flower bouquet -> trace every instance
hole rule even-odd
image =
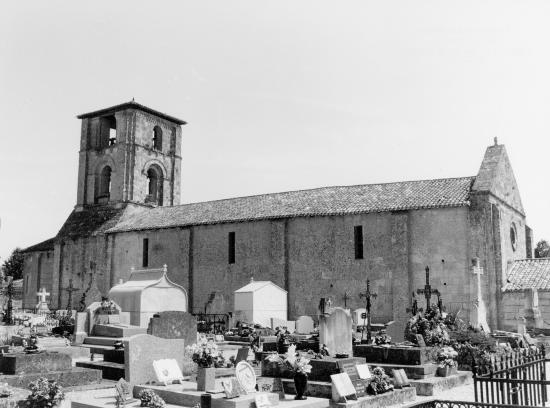
[[[296,392],[295,400],[300,400],[307,399],[304,395],[307,390],[307,376],[311,371],[312,367],[310,364],[310,359],[304,357],[296,352],[296,345],[290,345],[287,351],[284,355],[274,354],[269,355],[266,357],[266,361],[277,363],[289,369],[293,373]]]
[[[457,363],[458,352],[454,348],[449,346],[445,346],[438,352],[437,357],[438,364],[437,375],[440,376],[445,377],[455,372],[456,371]]]
[[[372,374],[372,379],[367,388],[367,392],[372,395],[381,394],[393,390],[394,387],[389,377],[385,372],[383,368],[379,367],[374,367]]]
[[[188,346],[186,348],[185,354],[191,358],[200,368],[220,368],[225,366],[225,359],[222,354],[222,352],[218,350],[218,345],[211,341],[202,341],[201,343]]]

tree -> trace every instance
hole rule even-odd
[[[534,257],[537,258],[545,258],[550,256],[550,244],[545,240],[540,240],[537,244],[535,249],[534,252]]]
[[[21,279],[23,275],[24,261],[24,254],[22,253],[20,248],[15,248],[9,258],[5,260],[2,266],[2,272],[5,279],[8,276],[12,276],[14,280]]]

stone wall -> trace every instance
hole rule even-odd
[[[52,284],[52,278],[54,255],[54,251],[40,251],[25,254],[25,261],[23,275],[23,292],[22,307],[26,309],[32,309],[37,305],[38,299],[36,294],[43,286],[49,291],[51,291]],[[50,297],[47,297],[47,301],[50,301]]]

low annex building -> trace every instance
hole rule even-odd
[[[190,312],[200,312],[214,297],[218,314],[231,312],[234,304],[234,292],[249,282],[251,277],[259,281],[270,281],[287,292],[288,320],[303,315],[316,316],[320,297],[331,298],[333,306],[344,305],[344,295],[351,310],[365,305],[359,294],[365,290],[367,278],[378,297],[373,303],[373,321],[405,320],[412,293],[425,285],[425,267],[429,265],[431,285],[440,291],[447,307],[463,310],[461,316],[470,316],[476,299],[477,281],[472,271],[472,260],[478,258],[483,271],[481,286],[491,328],[500,328],[504,323],[503,287],[506,282],[509,262],[532,257],[531,231],[527,224],[517,184],[504,146],[496,143],[488,147],[476,176],[364,185],[328,187],[180,205],[182,126],[185,122],[132,101],[82,115],[77,204],[55,238],[42,247],[28,249],[24,275],[24,307],[36,305],[36,290],[43,287],[52,294],[50,308],[67,308],[69,286],[79,290],[71,296],[74,308],[84,296],[87,304],[106,294],[121,279],[128,281],[131,267],[142,269],[168,266],[169,279],[187,290]]]

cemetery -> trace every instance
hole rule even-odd
[[[320,299],[318,316],[300,316],[294,321],[286,320],[286,292],[270,282],[253,281],[236,292],[234,313],[224,333],[219,335],[219,329],[200,330],[199,317],[187,312],[186,291],[168,280],[165,268],[131,272],[129,281],[116,284],[102,301],[89,303],[83,310],[50,311],[47,303],[48,291],[40,289],[36,309],[25,317],[18,310],[6,310],[0,361],[0,405],[29,402],[46,389],[55,405],[69,404],[75,408],[146,406],[157,408],[167,406],[233,408],[261,408],[279,405],[314,407],[378,407],[413,404],[422,396],[434,397],[448,390],[476,382],[476,392],[490,370],[505,367],[507,359],[529,358],[530,364],[545,362],[544,336],[531,337],[527,332],[524,320],[520,318],[517,332],[490,331],[482,315],[476,326],[461,321],[456,312],[447,312],[437,289],[430,287],[428,267],[425,286],[414,293],[409,308],[404,305],[409,315],[397,340],[388,334],[396,332],[396,323],[372,324],[372,303],[377,299],[367,280],[366,290],[359,295],[365,302],[365,308],[353,310]],[[424,296],[425,304],[419,305],[416,294]],[[260,301],[266,296],[270,297],[270,303]],[[72,294],[71,284],[66,290]]]

